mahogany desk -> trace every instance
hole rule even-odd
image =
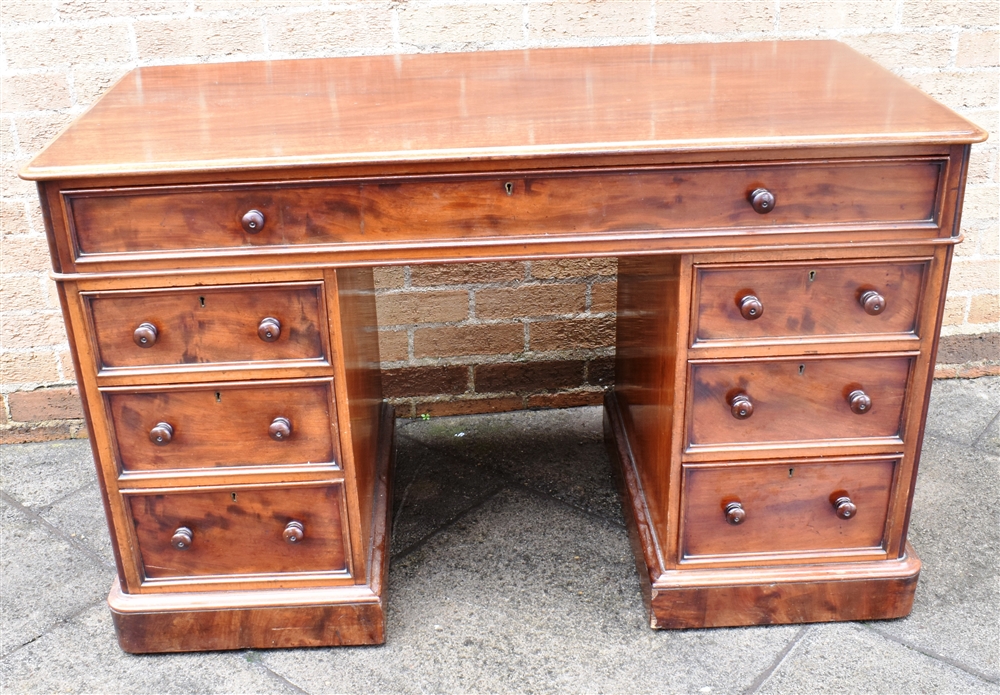
[[[21,176],[38,181],[52,257],[116,554],[118,578],[108,598],[123,649],[136,652],[382,643],[393,419],[382,403],[372,265],[604,255],[619,257],[616,383],[605,403],[607,439],[616,464],[652,626],[672,628],[898,617],[909,612],[920,564],[905,538],[951,257],[957,237],[969,146],[986,134],[856,52],[833,41],[570,49],[156,67],[135,69],[28,165]]]

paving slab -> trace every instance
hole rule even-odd
[[[41,517],[93,551],[111,568],[115,564],[111,541],[99,487],[95,481],[79,490],[73,492],[38,512]]]
[[[36,639],[56,623],[105,597],[114,577],[114,571],[74,547],[69,541],[50,532],[38,521],[5,503],[0,503],[0,621],[0,654],[6,654]]]
[[[390,552],[394,555],[420,541],[499,490],[504,482],[483,465],[460,456],[430,448],[421,442],[405,436],[398,436],[396,442],[396,466],[393,478],[393,496],[394,512]]]
[[[259,662],[255,652],[228,652],[131,656],[121,651],[115,638],[112,620],[105,604],[101,602],[62,624],[0,662],[0,691],[12,694],[68,692],[99,693],[295,693],[300,691],[271,674]]]
[[[387,644],[380,648],[329,649],[261,652],[265,665],[308,692],[617,692],[696,691],[708,687],[720,693],[744,689],[774,660],[799,628],[773,628],[655,633],[648,628],[626,533],[620,526],[569,507],[546,496],[516,489],[503,491],[390,567]]]
[[[1000,679],[1000,527],[997,523],[995,501],[1000,498],[1000,455],[993,455],[934,436],[925,438],[913,507],[909,538],[923,564],[912,614],[903,620],[872,622],[873,627]]]
[[[577,507],[623,524],[620,502],[614,487],[609,461],[604,445],[601,407],[582,407],[558,410],[520,411],[508,413],[434,418],[428,421],[410,421],[399,430],[405,436],[479,464],[510,480],[553,496]]]
[[[947,379],[935,380],[933,384],[925,432],[965,444],[972,444],[984,431],[1000,410],[1000,377],[982,377],[974,379]]]
[[[49,505],[62,497],[95,481],[96,473],[89,440],[63,440],[59,441],[0,446],[0,487],[23,505],[36,509]]]
[[[903,694],[908,693],[940,693],[969,695],[1000,692],[1000,687],[959,669],[884,638],[859,625],[848,623],[831,623],[810,627],[757,692],[764,694],[869,693]]]

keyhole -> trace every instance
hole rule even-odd
[[[233,502],[236,502],[237,500],[237,493],[233,492],[232,494],[231,492],[231,498]]]
[[[800,364],[798,370],[798,372],[800,376],[804,374],[805,365],[804,364]]]
[[[220,403],[221,401],[221,393],[219,392],[215,392],[215,399],[217,403]]]
[[[200,304],[203,309],[205,306],[205,299],[202,295],[202,297],[199,297]]]
[[[789,478],[793,477],[794,468],[789,468],[788,471],[788,476]]]
[[[810,271],[809,274],[809,282],[813,282],[815,279],[816,275],[816,271]]]
[[[514,184],[511,182],[507,182],[504,184],[504,188],[507,195],[512,195],[514,188]]]

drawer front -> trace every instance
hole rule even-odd
[[[742,360],[696,363],[691,365],[691,403],[687,418],[689,450],[706,445],[748,445],[752,444],[900,436],[905,391],[912,358],[908,356],[851,358]]]
[[[276,464],[331,463],[335,461],[335,419],[332,380],[293,383],[213,384],[196,387],[105,392],[122,468],[126,471]]]
[[[531,175],[516,172],[504,177],[459,177],[346,183],[322,182],[262,185],[178,186],[64,193],[79,255],[203,248],[241,248],[324,243],[365,243],[420,240],[628,231],[870,223],[932,223],[944,160],[910,160],[699,167],[580,173],[541,172]],[[759,214],[748,199],[757,188],[765,188],[774,195],[774,206]],[[261,214],[253,227],[244,227],[244,218],[254,210]]]
[[[844,264],[823,262],[775,263],[698,267],[696,281],[696,296],[692,321],[693,344],[724,340],[752,340],[782,338],[877,335],[882,334],[914,334],[928,260]]]
[[[321,283],[299,284],[290,284],[207,287],[87,293],[83,295],[91,311],[100,369],[213,363],[276,362],[295,360],[327,361],[327,333]]]
[[[733,558],[750,555],[855,550],[883,548],[891,488],[897,459],[832,463],[809,463],[789,462],[761,465],[738,464],[688,466],[684,468],[682,554],[685,559]],[[732,505],[739,505],[740,515]]]
[[[278,489],[230,489],[199,492],[166,492],[128,495],[128,500],[146,578],[152,580],[170,578],[310,572],[349,574],[344,524],[344,496],[342,483],[331,482],[321,486]]]

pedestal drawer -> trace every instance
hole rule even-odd
[[[104,392],[117,445],[120,464],[125,471],[277,464],[335,463],[335,411],[332,379],[310,380],[209,384],[199,386],[110,389]]]
[[[685,466],[682,496],[683,527],[681,556],[684,560],[735,559],[742,557],[852,551],[882,552],[891,487],[898,458],[830,463],[791,461],[763,464],[702,464]]]
[[[293,360],[327,361],[327,331],[321,283],[284,283],[280,284],[202,287],[82,293],[91,313],[100,369],[217,363],[256,362],[287,362]]]
[[[913,356],[897,356],[755,359],[691,363],[690,368],[690,404],[686,418],[689,451],[706,446],[726,446],[733,447],[784,442],[832,442],[836,440],[878,438],[900,438],[905,394]]]
[[[750,341],[786,338],[905,334],[914,334],[928,259],[882,262],[796,262],[703,266],[697,269],[692,332],[694,346],[719,341]]]
[[[127,498],[138,542],[145,579],[152,580],[172,578],[297,573],[321,573],[348,576],[350,572],[345,525],[343,483],[329,481],[318,485],[284,488],[230,488],[199,491],[159,491],[147,494],[130,494]]]

